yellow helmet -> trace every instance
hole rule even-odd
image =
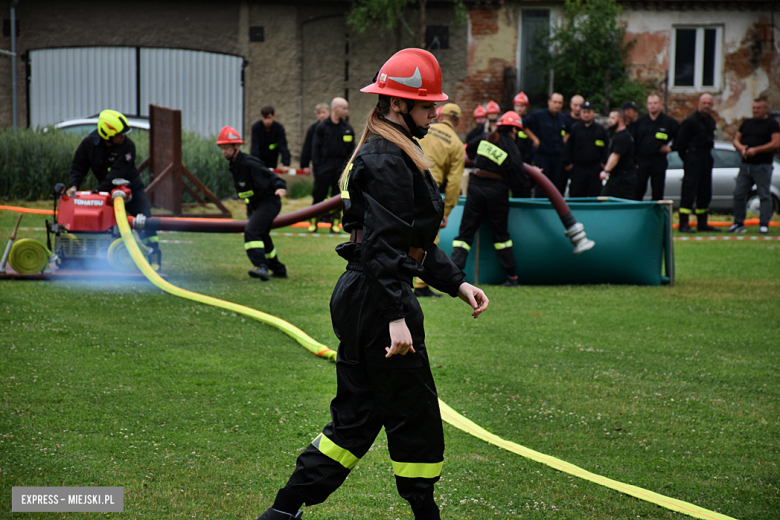
[[[99,114],[98,127],[98,133],[104,140],[108,140],[113,136],[119,134],[125,134],[131,131],[129,124],[125,116],[119,112],[114,110],[104,110]]]

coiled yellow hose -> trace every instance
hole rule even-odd
[[[20,274],[34,274],[39,273],[44,270],[48,266],[51,253],[44,245],[32,239],[21,239],[14,242],[10,251],[8,261],[13,269]]]

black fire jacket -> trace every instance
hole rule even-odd
[[[97,189],[101,191],[109,191],[115,188],[112,181],[120,178],[132,182],[140,179],[135,164],[136,152],[134,142],[127,137],[121,145],[107,146],[96,130],[82,140],[76,151],[73,159],[70,173],[69,186],[74,186],[78,188],[90,169],[91,169],[99,183]]]
[[[454,297],[465,276],[434,242],[444,213],[444,204],[436,184],[428,171],[421,172],[406,153],[393,143],[375,135],[362,146],[354,160],[348,167],[348,175],[342,191],[344,205],[343,228],[348,231],[363,229],[362,243],[343,243],[336,248],[339,255],[351,261],[359,257],[371,291],[376,295],[376,302],[388,321],[406,317],[402,301],[402,284],[410,284],[412,277],[417,276],[433,287]],[[425,252],[422,264],[407,254],[412,247],[422,248]]]
[[[341,120],[335,124],[330,118],[326,118],[316,126],[313,137],[312,152],[312,161],[314,168],[314,175],[330,172],[341,172],[354,151],[355,143],[355,133],[353,128],[348,122]]]
[[[286,182],[276,174],[267,168],[255,157],[239,152],[235,160],[229,162],[229,166],[239,198],[243,199],[251,206],[260,203],[263,198],[270,195],[272,196],[277,189],[286,189]]]
[[[282,163],[285,167],[290,165],[291,159],[284,128],[278,121],[274,121],[267,131],[262,120],[259,120],[252,125],[251,134],[251,147],[250,151],[251,155],[261,160],[266,167],[271,168],[277,168],[278,157],[281,152]]]

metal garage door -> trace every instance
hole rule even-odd
[[[172,49],[124,47],[86,47],[30,51],[30,126],[37,127],[56,123],[63,120],[93,115],[105,108],[113,108],[126,114],[148,116],[148,104],[153,103],[182,110],[182,128],[207,136],[216,134],[223,125],[243,128],[243,86],[241,81],[243,61],[241,57],[206,52]]]

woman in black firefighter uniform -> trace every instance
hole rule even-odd
[[[513,254],[512,241],[508,231],[509,199],[510,188],[524,181],[524,166],[516,141],[518,131],[523,128],[518,114],[512,111],[504,114],[497,125],[496,130],[487,135],[478,145],[476,153],[475,168],[470,175],[466,201],[460,226],[459,234],[453,242],[452,260],[462,270],[465,266],[474,235],[479,228],[483,219],[487,217],[491,223],[494,245],[499,263],[507,273],[507,279],[502,285],[513,287],[518,285],[516,273],[516,262]]]
[[[85,177],[91,169],[98,182],[97,191],[109,192],[117,187],[112,183],[116,179],[123,179],[129,182],[128,187],[133,194],[126,205],[127,214],[134,216],[141,214],[151,217],[151,206],[145,194],[143,182],[135,166],[136,153],[135,144],[126,135],[132,131],[125,116],[116,110],[104,110],[99,114],[97,129],[84,138],[75,152],[70,172],[68,194],[74,196]],[[161,254],[159,248],[159,241],[155,231],[147,230],[139,233],[142,240],[149,249],[157,267],[161,264]]]
[[[217,142],[224,156],[229,162],[229,167],[239,197],[246,201],[248,221],[244,231],[245,248],[247,255],[255,268],[247,273],[251,276],[266,281],[272,277],[287,278],[286,267],[279,260],[278,255],[269,234],[273,220],[281,210],[281,200],[286,194],[286,182],[263,165],[261,161],[255,157],[241,152],[240,147],[244,142],[236,130],[226,125],[220,132]]]
[[[337,246],[337,253],[348,261],[347,269],[337,282],[330,305],[333,326],[339,342],[337,361],[337,394],[331,404],[332,420],[297,459],[297,466],[285,487],[280,490],[272,507],[259,520],[286,520],[300,517],[299,506],[321,503],[342,484],[384,426],[399,494],[410,503],[416,519],[434,520],[441,518],[433,496],[434,483],[439,479],[443,461],[444,439],[437,397],[426,350],[422,311],[412,291],[412,278],[418,276],[437,289],[470,303],[475,318],[489,306],[484,292],[463,282],[463,274],[434,243],[445,208],[435,182],[426,168],[430,164],[414,139],[424,136],[435,113],[434,102],[448,99],[441,91],[441,71],[434,55],[420,49],[403,49],[387,60],[374,81],[361,92],[379,94],[379,101],[368,117],[365,132],[341,179],[345,230],[351,232],[351,241]]]

